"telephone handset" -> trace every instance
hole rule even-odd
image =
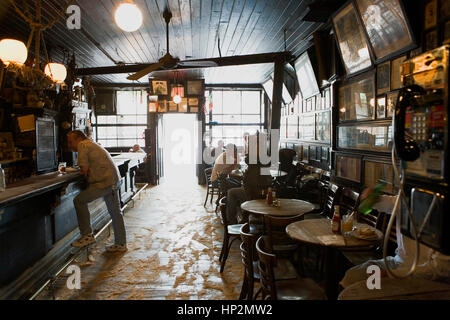
[[[406,109],[409,108],[415,108],[419,106],[416,98],[418,95],[422,96],[425,94],[425,90],[420,86],[414,85],[401,88],[395,108],[394,119],[394,147],[397,154],[403,161],[416,161],[420,156],[420,150],[419,146],[415,140],[405,133]]]

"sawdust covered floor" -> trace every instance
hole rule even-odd
[[[105,253],[105,246],[113,242],[113,234],[102,241],[98,241],[89,251],[89,257],[75,262],[81,269],[81,290],[69,290],[66,285],[67,276],[64,271],[61,277],[37,298],[42,299],[130,299],[134,300],[147,299],[238,299],[242,283],[243,269],[240,259],[239,244],[237,240],[233,245],[224,272],[219,274],[219,257],[222,241],[222,226],[214,211],[214,202],[205,209],[203,205],[206,189],[194,183],[190,185],[165,184],[147,189],[135,203],[134,208],[125,211],[125,223],[127,231],[128,249],[127,253],[117,254]]]

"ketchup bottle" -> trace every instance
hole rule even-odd
[[[267,203],[268,205],[272,205],[273,201],[272,189],[269,186],[267,196]]]
[[[332,232],[337,234],[341,234],[341,219],[338,205],[335,205],[334,210],[334,214],[332,220]]]

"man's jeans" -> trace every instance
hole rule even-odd
[[[123,218],[121,211],[118,188],[112,186],[102,189],[89,186],[88,188],[80,192],[74,199],[74,205],[76,210],[80,232],[82,236],[87,235],[92,233],[92,229],[90,221],[90,213],[87,204],[99,198],[103,197],[112,220],[115,238],[115,244],[122,245],[126,245],[126,233]]]

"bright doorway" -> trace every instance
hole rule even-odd
[[[197,137],[198,125],[196,114],[163,114],[163,139],[162,144],[163,148],[164,182],[179,185],[189,185],[197,183],[196,170],[196,159],[198,143],[198,135]]]

